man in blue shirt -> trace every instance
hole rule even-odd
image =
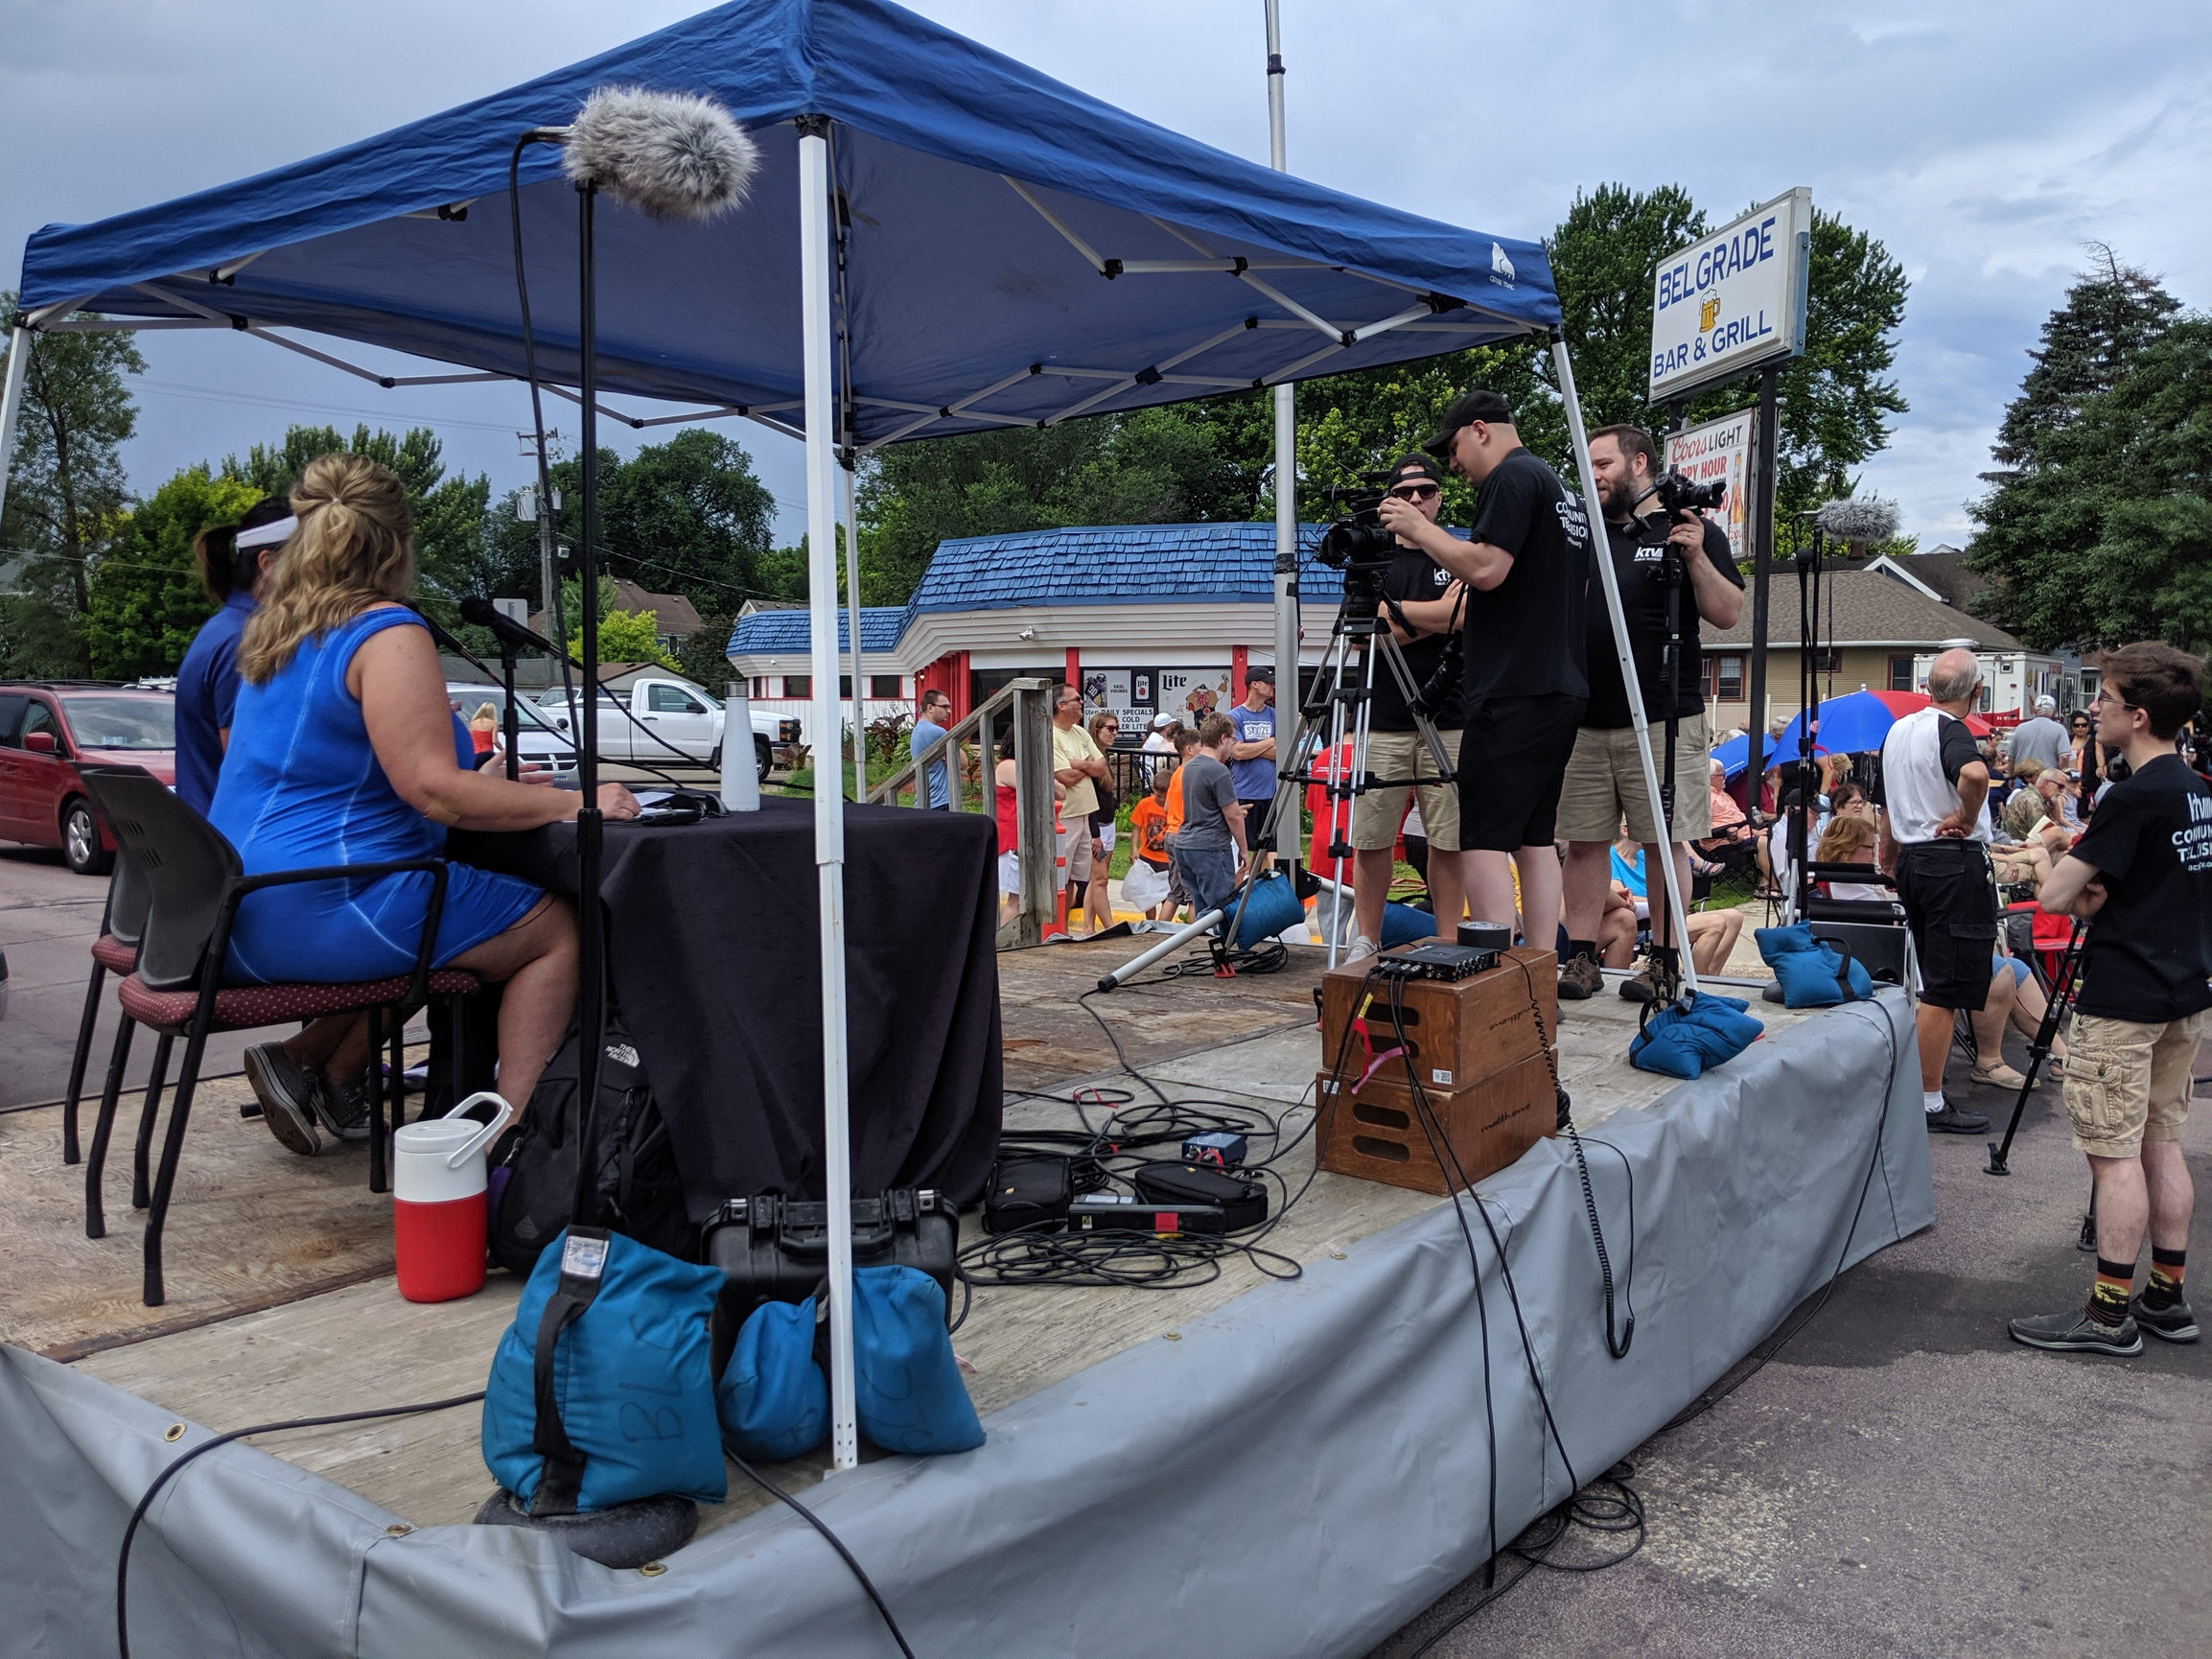
[[[912,731],[910,741],[910,759],[919,760],[931,746],[945,736],[952,717],[951,700],[943,690],[932,689],[923,694],[920,713]],[[922,769],[928,809],[949,808],[949,790],[945,759],[940,759]]]
[[[1249,846],[1263,850],[1269,847],[1271,829],[1269,818],[1277,783],[1274,701],[1274,669],[1265,666],[1248,668],[1245,701],[1227,711],[1235,739],[1226,750],[1232,783],[1239,805],[1245,806]]]
[[[282,497],[268,497],[248,509],[238,526],[211,526],[196,538],[194,552],[204,588],[221,608],[200,627],[179,666],[175,695],[175,794],[203,816],[212,803],[240,684],[236,660],[243,630],[256,608],[255,593],[277,551],[295,526],[290,505]]]

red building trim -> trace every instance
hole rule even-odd
[[[1079,648],[1071,645],[1065,651],[1064,676],[1066,683],[1080,691],[1082,687],[1080,653]]]
[[[1231,704],[1242,704],[1246,698],[1248,659],[1248,646],[1236,645],[1231,648]]]

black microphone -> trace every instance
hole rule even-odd
[[[567,656],[566,652],[547,639],[498,610],[490,600],[477,594],[462,596],[458,604],[459,615],[468,622],[488,628],[510,647],[534,649],[558,658]]]

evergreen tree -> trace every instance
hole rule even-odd
[[[2003,471],[1984,475],[1985,481],[1999,484],[2035,466],[2055,435],[2076,420],[2085,400],[2119,384],[2134,357],[2165,332],[2181,306],[2150,274],[2120,264],[2110,247],[2098,244],[2092,249],[2098,263],[2069,289],[2064,306],[2051,314],[2041,330],[2041,347],[2029,353],[2034,364],[2004,418],[1992,453]]]

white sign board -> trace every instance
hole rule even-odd
[[[1733,557],[1740,564],[1752,556],[1749,535],[1753,436],[1757,410],[1747,410],[1666,436],[1665,447],[1665,465],[1700,484],[1721,482],[1728,492],[1722,507],[1707,515],[1727,532]]]
[[[1715,234],[1661,262],[1656,273],[1649,390],[1650,402],[1658,404],[1802,352],[1812,211],[1809,188],[1801,187],[1755,209]]]
[[[525,599],[515,597],[496,597],[491,601],[496,611],[517,623],[527,625],[529,606]]]
[[[1225,713],[1231,703],[1230,671],[1226,666],[1216,668],[1161,668],[1156,671],[1156,705],[1160,713],[1175,713],[1182,723],[1195,726],[1206,713]]]

